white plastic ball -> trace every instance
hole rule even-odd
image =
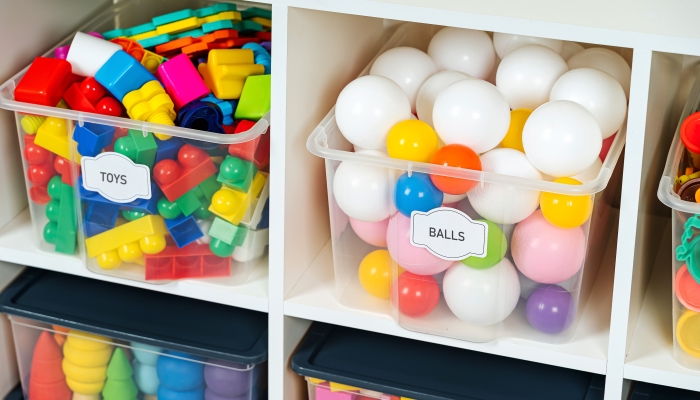
[[[440,93],[453,83],[463,80],[474,79],[470,76],[460,72],[454,71],[441,71],[429,78],[421,87],[417,95],[416,106],[416,111],[419,119],[427,123],[433,128],[433,120],[432,115],[435,102]]]
[[[508,258],[504,258],[497,264],[491,268],[480,270],[471,268],[457,262],[447,270],[443,279],[443,291],[446,303],[452,312],[461,320],[472,325],[485,326],[496,324],[506,319],[516,307],[520,294],[520,286],[517,272],[513,265]]]
[[[456,195],[449,194],[444,192],[443,197],[443,204],[451,204],[458,203],[462,200],[467,197],[467,193]]]
[[[333,193],[336,201],[341,210],[350,217],[357,220],[367,222],[377,222],[382,221],[395,213],[392,197],[395,180],[390,169],[365,164],[357,162],[344,161],[338,166],[333,179]],[[379,151],[363,151],[358,153],[385,156]]]
[[[569,59],[574,55],[584,50],[584,48],[581,44],[574,42],[564,41],[560,54],[563,59],[568,62]]]
[[[482,31],[450,27],[445,27],[436,33],[429,45],[427,53],[433,59],[438,70],[452,70],[462,72],[479,79],[487,79],[494,67],[496,56],[492,41],[488,34]]]
[[[577,180],[582,183],[585,183],[596,179],[598,176],[602,167],[602,162],[599,157],[598,157],[588,168],[578,174],[570,177]]]
[[[540,199],[540,192],[502,184],[490,183],[478,184],[471,190],[467,194],[470,203],[473,208],[480,216],[497,224],[513,224],[521,221],[528,217],[538,208]],[[542,180],[542,175],[530,162],[525,154],[515,149],[499,148],[482,155],[480,159],[482,164],[482,171],[529,179]]]
[[[372,150],[385,148],[389,130],[397,123],[410,118],[411,112],[411,106],[407,96],[398,84],[385,77],[368,75],[358,78],[347,85],[341,92],[335,105],[335,116],[338,127],[343,135],[349,142],[362,148]]]
[[[589,48],[578,53],[572,56],[567,62],[569,69],[586,68],[592,68],[600,70],[609,74],[621,84],[627,99],[629,99],[630,84],[631,78],[631,68],[625,59],[619,54],[609,49],[601,48]]]
[[[544,104],[533,112],[528,119],[524,127],[522,136],[525,153],[532,164],[541,172],[556,177],[571,177],[587,169],[598,158],[602,145],[602,136],[600,128],[594,116],[585,108],[579,104],[566,100],[558,100]]]
[[[406,94],[410,102],[412,112],[416,112],[416,101],[419,90],[426,80],[437,72],[434,62],[426,53],[417,49],[410,47],[397,47],[389,50],[381,54],[374,62],[370,70],[370,75],[382,76],[390,79],[399,85]]]
[[[539,45],[528,45],[515,50],[504,58],[499,65],[496,77],[496,85],[507,100],[511,109],[525,108],[533,110],[548,101],[551,90],[555,83],[568,69],[567,65],[560,55],[549,48]]]
[[[561,100],[570,100],[583,106],[593,114],[600,127],[603,139],[608,138],[618,131],[624,120],[627,109],[626,97],[621,85],[610,75],[602,71],[590,68],[578,68],[570,71],[561,76],[552,89],[550,96],[550,101]]]
[[[535,37],[522,35],[494,32],[493,35],[493,44],[498,57],[502,59],[515,50],[527,45],[541,45],[549,48],[557,53],[561,52],[563,44],[562,40]]]
[[[483,153],[493,148],[500,143],[507,133],[510,123],[510,109],[506,100],[494,85],[484,81],[475,79],[455,82],[446,88],[436,99],[433,111],[433,121],[435,129],[442,140],[447,144],[463,144],[478,153]]]

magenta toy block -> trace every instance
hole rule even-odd
[[[184,54],[181,54],[172,58],[158,67],[156,74],[166,90],[174,102],[176,109],[179,109],[186,104],[205,96],[211,92],[188,56]]]
[[[315,395],[316,393],[316,400],[355,400],[357,396],[357,393],[346,392],[342,391],[336,392],[332,392],[328,386],[319,384],[316,387]]]

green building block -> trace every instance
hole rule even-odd
[[[185,19],[195,16],[195,12],[191,9],[186,9],[162,15],[152,18],[152,23],[156,26],[164,25]]]
[[[178,198],[174,201],[185,216],[189,216],[195,211],[202,206],[202,202],[197,195],[197,191],[198,187],[195,187]]]
[[[157,151],[157,145],[154,136],[150,131],[145,137],[142,131],[134,130],[129,130],[128,135],[118,139],[115,143],[114,147],[114,151],[127,157],[137,164],[147,165],[152,169],[155,159]]]
[[[232,156],[227,156],[221,164],[220,171],[217,178],[217,181],[230,188],[245,193],[247,193],[254,177],[258,171],[257,167],[251,162]]]
[[[216,3],[214,5],[194,10],[195,15],[199,18],[203,18],[209,16],[228,11],[237,11],[237,5],[230,3]]]
[[[248,231],[247,227],[234,225],[220,218],[215,217],[210,229],[208,233],[211,237],[210,246],[210,250],[216,255],[220,257],[227,257],[231,256],[236,246],[242,245],[244,241]]]
[[[260,24],[253,21],[245,20],[238,23],[233,24],[231,29],[237,30],[240,33],[238,34],[243,36],[253,34],[264,30],[264,27]]]
[[[126,356],[120,347],[116,347],[107,368],[107,378],[103,389],[102,394],[104,400],[137,400],[138,389],[133,379],[133,370]]]
[[[230,20],[220,20],[209,23],[203,24],[201,28],[204,33],[209,33],[220,30],[225,29],[233,29],[234,23]]]
[[[163,196],[158,200],[157,205],[158,213],[165,219],[174,219],[180,216],[182,213],[181,209],[175,201],[171,202],[164,196]]]
[[[260,8],[256,7],[251,7],[241,11],[241,19],[247,19],[256,17],[260,17],[268,19],[272,19],[272,11],[270,10]]]
[[[208,203],[211,203],[214,194],[221,188],[221,184],[217,180],[216,176],[211,175],[204,181],[198,186],[202,191]]]
[[[73,188],[69,185],[63,183],[60,176],[55,176],[49,182],[47,186],[48,193],[52,200],[46,206],[45,213],[49,221],[44,228],[43,232],[44,240],[49,243],[55,245],[55,251],[67,254],[74,254],[76,249],[77,237],[77,224],[75,208],[75,201],[73,193]]]
[[[197,28],[192,30],[179,33],[178,34],[170,35],[172,40],[180,39],[186,37],[198,38],[204,35],[205,35],[205,33],[201,28]]]
[[[243,119],[257,121],[263,117],[270,109],[271,105],[271,74],[265,75],[247,76],[235,114],[235,120]]]

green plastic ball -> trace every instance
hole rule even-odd
[[[492,267],[499,263],[504,257],[506,253],[508,245],[506,237],[500,228],[494,223],[484,219],[478,221],[487,223],[488,227],[487,250],[487,255],[483,258],[472,256],[460,261],[465,265],[478,270],[487,269]]]
[[[177,203],[168,201],[167,197],[161,197],[157,203],[157,208],[159,213],[163,218],[168,219],[174,219],[180,216],[182,213]]]
[[[140,211],[130,210],[124,210],[123,209],[122,214],[125,219],[129,221],[133,221],[143,217],[147,214],[145,213]]]
[[[49,221],[57,223],[59,219],[60,209],[60,202],[57,200],[51,200],[46,206],[45,210],[45,214]]]
[[[247,171],[244,162],[240,159],[236,157],[228,157],[221,163],[220,173],[223,178],[229,182],[236,182],[244,180],[246,177]]]
[[[137,158],[137,150],[134,142],[132,138],[128,136],[124,136],[116,140],[114,146],[114,151],[127,157],[133,161]]]
[[[48,222],[45,226],[43,230],[43,237],[45,241],[51,244],[56,244],[58,234],[58,230],[57,223],[53,222]]]
[[[63,183],[60,176],[56,176],[52,177],[47,185],[47,191],[49,195],[52,199],[59,200],[61,196],[61,192]]]
[[[210,249],[212,253],[218,256],[223,258],[231,256],[234,250],[234,246],[232,246],[218,239],[212,238],[210,242]]]
[[[201,206],[193,212],[195,218],[202,220],[208,219],[212,217],[213,213],[209,210],[207,206]]]

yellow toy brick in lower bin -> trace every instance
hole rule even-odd
[[[167,231],[162,216],[148,215],[138,219],[116,227],[85,240],[88,257],[97,257],[98,265],[104,269],[112,269],[118,267],[122,261],[134,262],[141,258],[142,254],[156,254],[163,250],[166,244],[165,237]]]
[[[103,388],[106,378],[107,365],[112,353],[113,347],[109,338],[79,331],[71,330],[63,347],[64,358],[62,364],[62,369],[65,375],[68,387],[76,394],[87,396],[99,394]]]
[[[240,224],[254,200],[259,195],[263,188],[267,179],[262,173],[258,172],[253,180],[247,193],[243,193],[224,186],[213,195],[211,204],[208,210],[221,218],[235,225]]]

